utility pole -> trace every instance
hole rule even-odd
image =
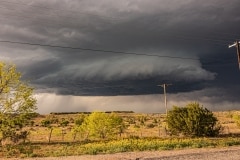
[[[166,91],[166,87],[171,85],[173,84],[165,84],[165,83],[161,85],[157,85],[163,87],[164,91],[165,107],[166,111],[166,116],[168,111],[167,106],[167,98]]]
[[[234,45],[237,49],[238,62],[239,66],[239,71],[240,69],[240,49],[239,44],[240,42],[238,41],[237,40],[234,44],[230,45],[229,44],[229,48],[234,47]]]

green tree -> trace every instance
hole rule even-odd
[[[221,127],[218,123],[218,119],[214,116],[212,112],[205,108],[199,106],[199,103],[191,103],[184,107],[178,107],[174,106],[172,110],[168,112],[167,118],[167,122],[168,128],[171,134],[175,135],[182,134],[188,136],[216,136],[220,133]]]
[[[36,100],[33,96],[33,89],[28,84],[21,81],[21,74],[17,71],[15,66],[1,62],[0,63],[0,126],[1,140],[2,142],[7,139],[9,139],[14,142],[19,142],[17,141],[26,135],[26,130],[22,130],[24,126],[28,125],[28,122],[30,122],[30,119],[37,108],[36,107]]]
[[[86,116],[84,114],[80,114],[75,120],[74,122],[76,126],[79,126],[83,124],[81,123],[83,123]]]
[[[235,113],[235,114],[232,115],[232,117],[234,121],[240,129],[240,115],[239,115]]]
[[[69,121],[64,118],[63,117],[60,123],[60,126],[63,127],[67,127],[69,123]]]
[[[63,117],[60,123],[60,125],[62,129],[62,141],[64,141],[64,139],[66,132],[66,128],[69,124],[70,122],[64,118]]]
[[[79,135],[80,133],[81,137],[83,137],[86,132],[85,133],[84,129],[83,125],[82,125],[86,116],[87,115],[81,114],[75,119],[73,130],[72,128],[73,141],[75,141],[78,133]]]
[[[119,134],[120,138],[122,134],[123,134],[127,127],[124,122],[122,117],[119,116],[113,113],[111,113],[110,117],[111,121],[111,125],[113,126],[114,135],[115,133],[118,134]]]
[[[93,136],[104,139],[108,137],[108,136],[112,136],[117,133],[120,133],[122,130],[121,126],[123,123],[123,121],[117,115],[112,113],[110,114],[105,113],[101,112],[93,112],[87,117],[85,119],[82,125],[83,125],[84,130],[91,136]]]
[[[47,116],[46,118],[41,121],[41,125],[42,127],[46,127],[49,131],[48,139],[48,143],[52,142],[51,141],[52,133],[54,128],[53,128],[52,124],[53,120],[53,116]]]

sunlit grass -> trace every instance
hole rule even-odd
[[[75,143],[54,143],[46,144],[48,143],[36,144],[31,144],[14,146],[10,146],[2,148],[1,149],[2,156],[7,157],[50,157],[48,156],[55,157],[64,156],[81,155],[88,154],[92,155],[101,154],[115,153],[124,152],[152,151],[171,150],[190,148],[205,148],[209,147],[211,148],[232,146],[236,145],[240,145],[240,138],[170,138],[166,139],[154,138],[142,138],[138,139],[126,139],[116,140],[102,141],[98,141]]]
[[[240,131],[233,119],[233,114],[239,114],[239,112],[231,111],[233,112],[220,112],[214,113],[223,127],[224,125],[223,135],[217,138],[200,138],[172,137],[166,134],[165,129],[164,115],[144,114],[121,114],[126,124],[130,124],[121,136],[117,136],[113,138],[108,137],[104,140],[97,138],[91,137],[87,140],[79,135],[73,141],[73,135],[71,131],[72,124],[64,128],[66,132],[63,139],[62,128],[55,124],[52,134],[51,143],[48,144],[49,128],[40,126],[39,124],[44,117],[37,118],[35,123],[39,126],[33,126],[29,138],[30,143],[12,146],[11,145],[0,147],[0,157],[50,157],[66,156],[90,154],[92,155],[99,154],[126,152],[151,151],[172,150],[190,148],[223,147],[240,145],[240,138],[237,137]],[[142,126],[138,118],[142,116],[146,116],[147,118]],[[135,123],[131,124],[126,120],[130,117],[135,117]],[[58,115],[60,120],[62,118],[69,119],[75,116],[67,117],[70,115]],[[148,124],[158,124],[152,128],[147,127]],[[156,119],[161,122],[159,124],[155,123]],[[135,127],[136,124],[140,127]]]
[[[79,155],[88,154],[92,155],[99,154],[115,153],[124,152],[149,151],[173,150],[178,149],[191,148],[224,147],[236,145],[240,145],[240,138],[183,138],[173,138],[169,139],[149,138],[144,138],[142,139],[127,139],[107,141],[103,141],[84,143],[85,142],[79,143],[72,143],[49,145],[38,145],[41,149],[37,150],[35,154],[42,156],[60,156]]]

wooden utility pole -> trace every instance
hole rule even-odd
[[[167,100],[166,87],[171,85],[173,84],[165,84],[165,83],[161,85],[157,85],[163,87],[164,91],[165,107],[166,111],[166,116],[168,111],[167,106]]]
[[[240,49],[239,44],[240,42],[238,41],[237,40],[234,44],[230,45],[229,44],[229,48],[234,47],[234,45],[237,49],[237,55],[238,59],[239,71],[240,69]]]

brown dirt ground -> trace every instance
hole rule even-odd
[[[240,146],[232,146],[234,147],[218,148],[212,148],[190,149],[177,150],[165,151],[156,151],[150,152],[152,151],[138,152],[134,152],[118,153],[114,154],[94,155],[71,156],[69,157],[53,157],[39,158],[35,158],[23,159],[26,160],[187,160],[200,160],[204,159],[209,160],[239,160],[240,158]],[[11,160],[16,160],[19,158],[14,158],[16,159],[8,159]]]

